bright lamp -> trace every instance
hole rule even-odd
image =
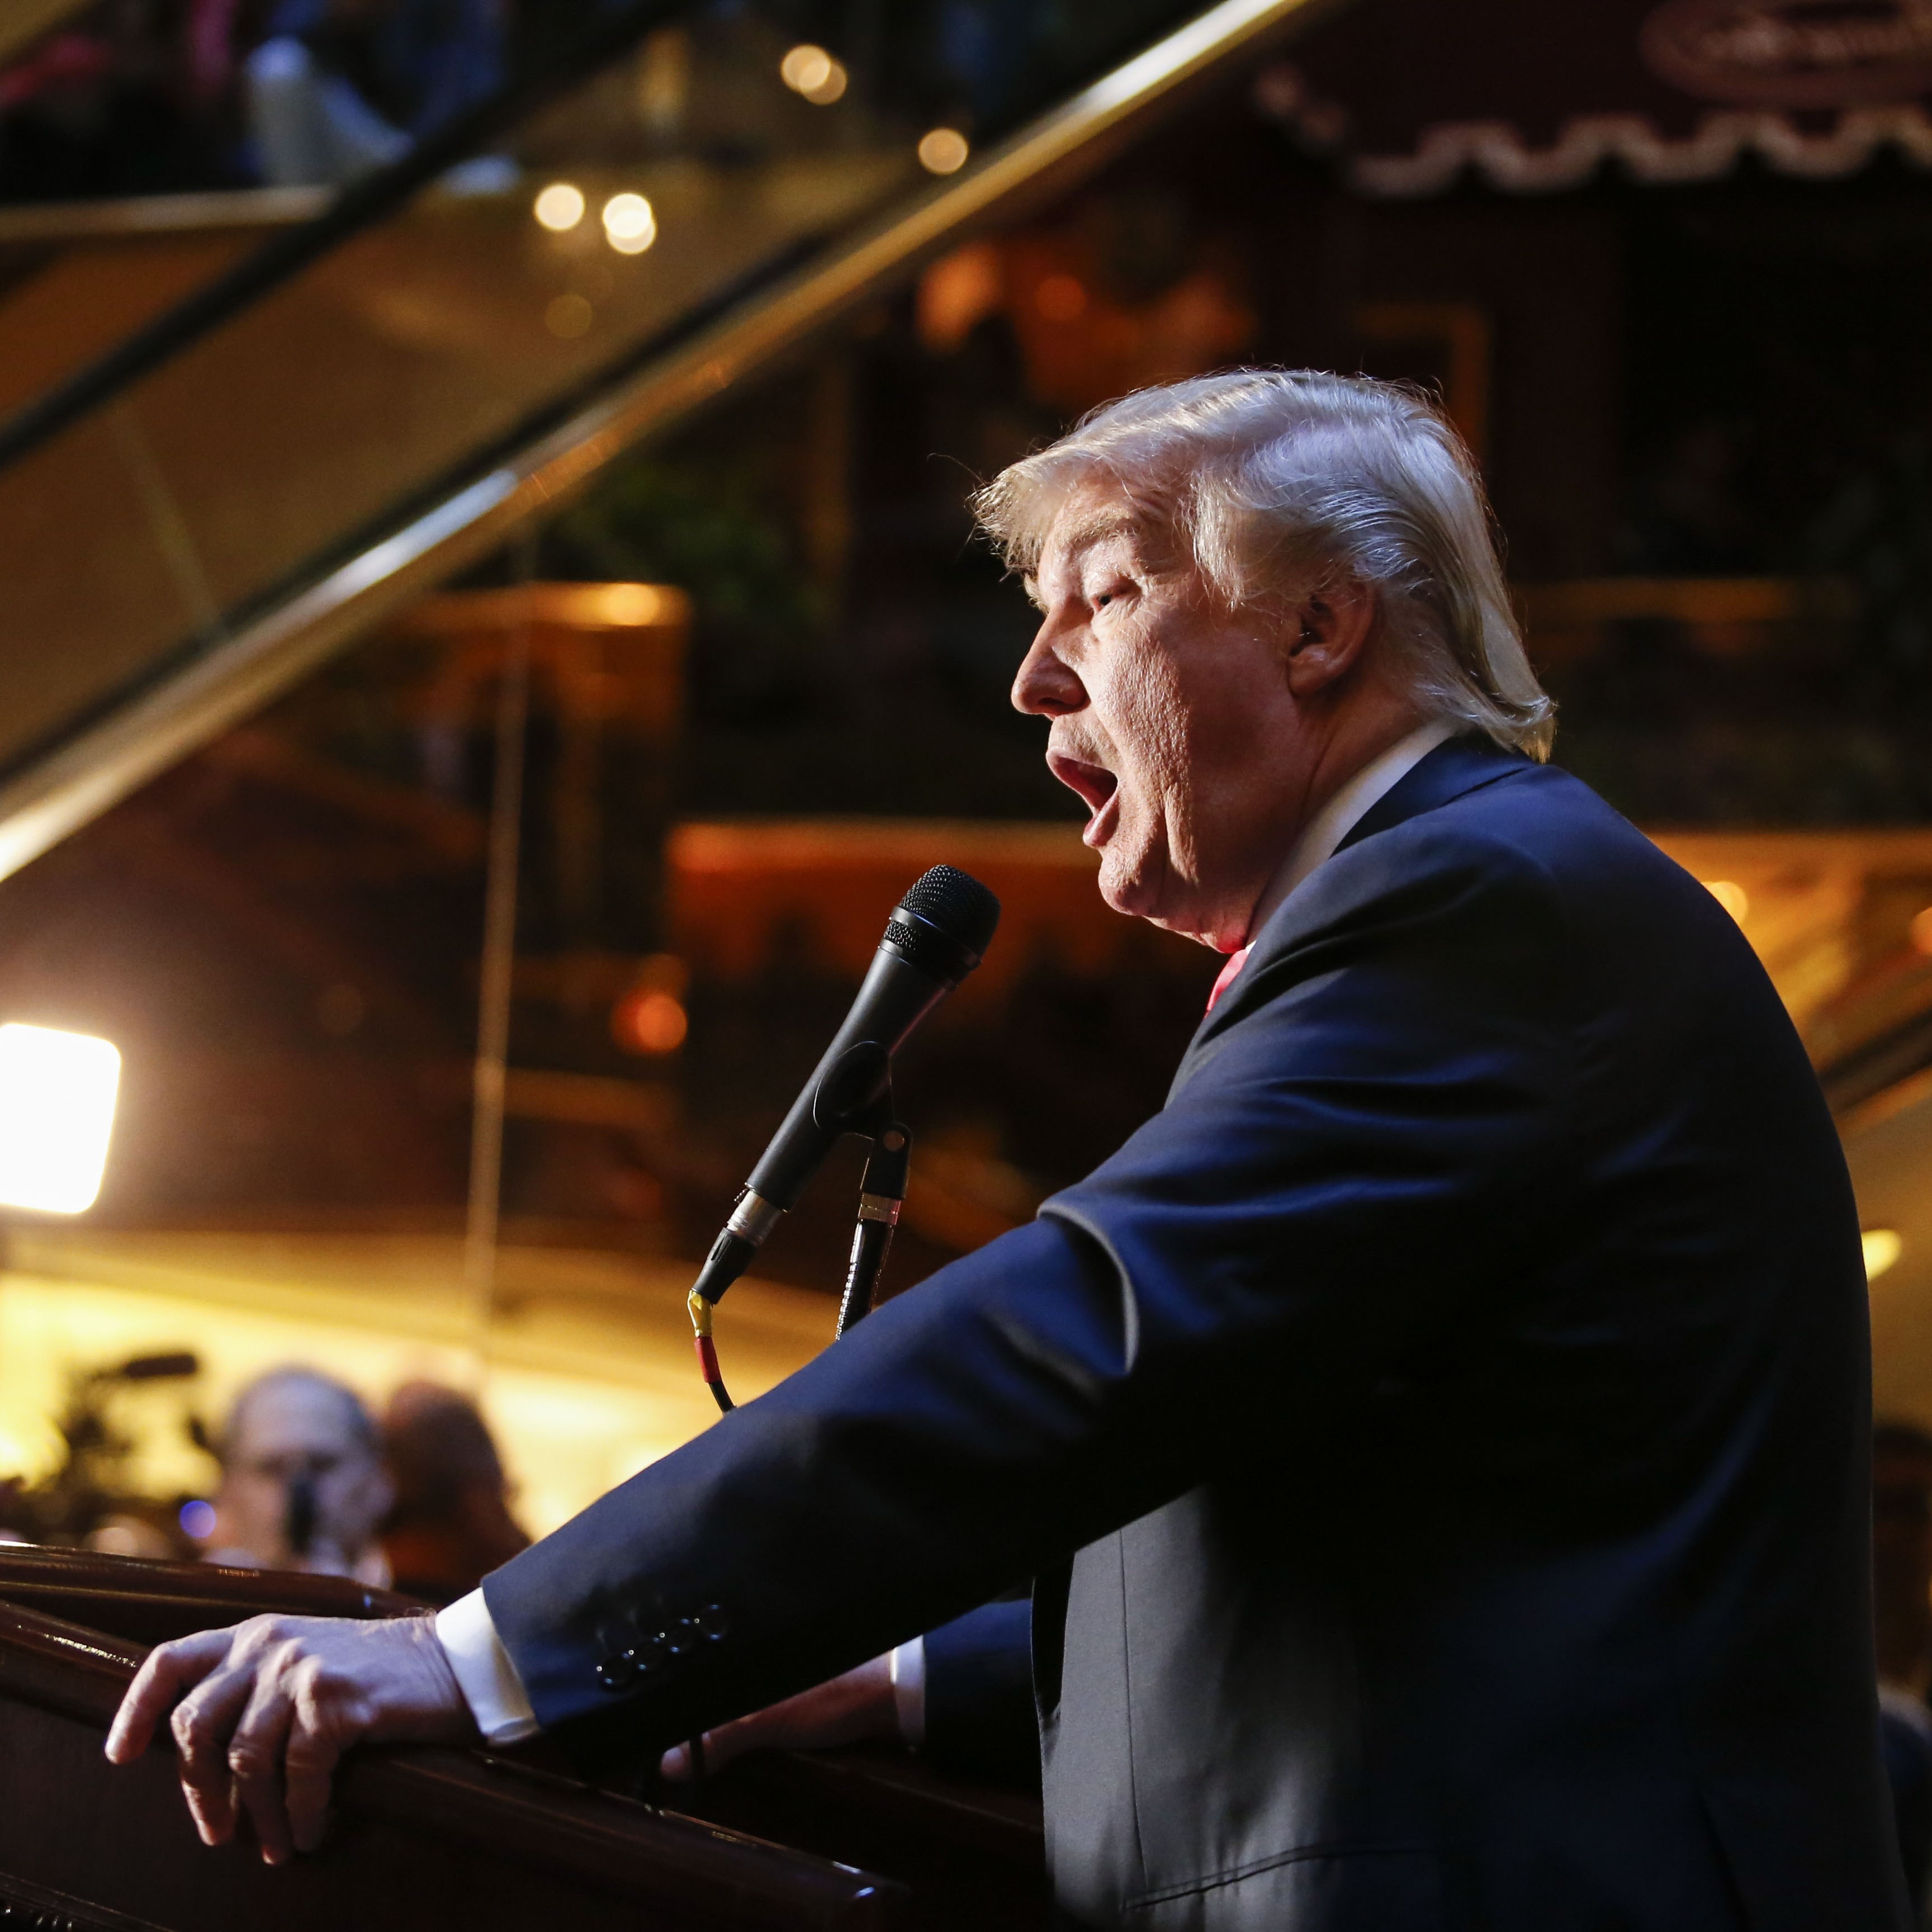
[[[0,1027],[0,1204],[58,1214],[78,1214],[92,1204],[100,1190],[115,1112],[121,1064],[119,1052],[106,1040],[12,1022]]]

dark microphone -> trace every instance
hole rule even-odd
[[[865,980],[843,1024],[750,1175],[694,1287],[693,1295],[713,1304],[746,1270],[779,1219],[793,1208],[838,1138],[861,1127],[889,1088],[892,1056],[922,1019],[979,964],[1000,920],[1000,902],[985,886],[955,868],[940,864],[929,869],[910,888],[892,915]]]

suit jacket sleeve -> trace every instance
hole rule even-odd
[[[1168,1105],[1089,1179],[1049,1201],[1039,1217],[889,1303],[802,1370],[617,1489],[487,1580],[488,1606],[542,1724],[572,1735],[586,1756],[652,1750],[828,1677],[992,1598],[1264,1446],[1271,1466],[1318,1481],[1324,1433],[1418,1352],[1448,1343],[1483,1304],[1525,1277],[1560,1196],[1570,1046],[1557,892],[1541,868],[1504,843],[1451,830],[1426,814],[1342,853],[1291,898],[1190,1052]]]
[[[1039,1786],[1040,1761],[1030,1666],[1031,1604],[1024,1598],[988,1604],[925,1636],[925,1756],[941,1768],[1005,1784]]]

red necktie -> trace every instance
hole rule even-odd
[[[1211,1013],[1219,1000],[1237,977],[1244,966],[1252,948],[1251,945],[1244,946],[1228,956],[1213,986],[1207,1003],[1207,1012]]]

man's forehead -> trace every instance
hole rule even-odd
[[[1121,492],[1089,489],[1072,496],[1049,527],[1041,553],[1042,570],[1056,560],[1064,564],[1076,562],[1083,552],[1121,537],[1138,544],[1145,533],[1145,521]]]
[[[1088,554],[1105,544],[1124,540],[1137,552],[1142,548],[1147,532],[1145,520],[1119,491],[1088,489],[1072,496],[1048,528],[1037,564],[1028,579],[1030,588],[1076,570]]]

